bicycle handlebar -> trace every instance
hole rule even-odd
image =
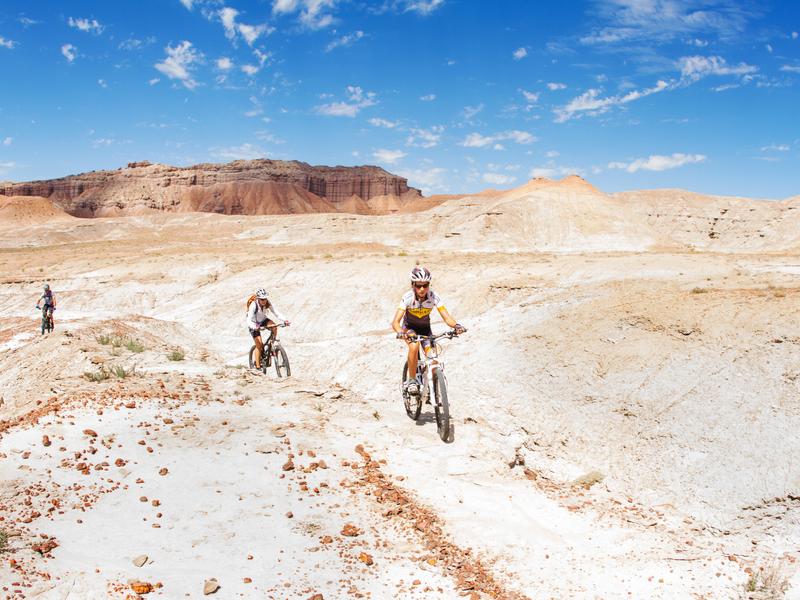
[[[262,325],[259,327],[259,331],[260,330],[268,329],[273,326],[278,327],[286,327],[290,326],[283,323],[278,323],[280,324],[275,324],[271,326],[269,325]]]
[[[432,342],[440,338],[446,337],[451,339],[460,335],[453,330],[451,330],[436,335],[426,336],[415,334],[409,337],[414,340],[421,340],[425,339]],[[402,333],[397,333],[396,337],[401,340],[407,336]],[[463,331],[464,332],[468,331],[465,328]]]

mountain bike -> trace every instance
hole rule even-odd
[[[404,363],[401,385],[401,392],[406,412],[409,417],[415,421],[419,419],[423,403],[430,401],[431,391],[433,391],[433,404],[438,434],[443,441],[448,441],[451,429],[450,420],[450,410],[448,398],[446,377],[444,371],[444,363],[441,359],[442,347],[435,341],[442,338],[452,339],[458,335],[452,330],[437,335],[427,336],[415,336],[415,340],[420,341],[419,354],[416,377],[417,381],[417,393],[406,392],[405,383],[408,373],[408,361]]]
[[[291,376],[291,371],[287,354],[279,340],[276,333],[273,337],[272,333],[264,344],[264,351],[261,358],[261,371],[265,374],[273,362],[278,377],[287,377]],[[249,354],[249,368],[255,368],[255,353],[256,347],[255,344],[251,347]],[[285,324],[281,323],[276,325],[278,327],[285,327]],[[262,331],[268,327],[261,327]]]
[[[53,307],[49,305],[45,305],[43,309],[36,305],[36,310],[42,310],[41,333],[43,336],[46,332],[48,333],[52,332],[54,328],[53,315]]]

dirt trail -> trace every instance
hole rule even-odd
[[[786,251],[788,237],[770,254],[733,253],[731,238],[712,253],[683,246],[630,251],[666,241],[661,233],[643,229],[620,241],[637,216],[619,220],[610,238],[596,222],[562,216],[586,206],[581,190],[569,192],[560,217],[541,230],[485,213],[521,210],[527,201],[541,210],[556,194],[450,199],[428,213],[434,233],[422,235],[418,215],[373,218],[326,215],[279,218],[180,215],[25,225],[25,249],[13,242],[11,229],[0,235],[0,528],[10,536],[0,561],[0,590],[7,597],[85,598],[132,595],[129,580],[143,579],[156,597],[198,596],[206,579],[218,579],[217,597],[334,598],[342,597],[611,598],[737,597],[751,583],[798,598],[797,451],[800,321],[800,255]],[[403,350],[387,329],[408,269],[418,259],[434,269],[436,290],[470,333],[444,345],[455,434],[451,444],[439,442],[429,406],[416,424],[407,418],[396,394]],[[242,370],[249,345],[241,312],[247,293],[265,284],[294,325],[282,333],[296,376],[285,382]],[[33,304],[42,282],[49,281],[59,297],[55,334],[38,337]],[[747,249],[769,243],[739,223]],[[570,240],[577,245],[568,252],[539,252]],[[147,554],[142,568],[131,561]]]

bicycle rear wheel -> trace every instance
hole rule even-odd
[[[282,345],[273,346],[273,356],[276,372],[278,377],[291,377],[291,372],[288,357],[286,352]]]
[[[255,355],[256,347],[257,346],[253,345],[250,350],[249,355],[249,368],[256,368],[255,361]],[[262,353],[260,370],[266,374],[267,357]]]
[[[435,402],[434,408],[437,425],[437,430],[441,439],[446,442],[449,441],[450,429],[450,421],[449,404],[447,392],[446,381],[444,375],[437,370],[433,377],[433,382]]]
[[[405,391],[405,382],[407,378],[408,370],[408,362],[406,361],[403,368],[403,372],[401,382],[401,392],[403,399],[405,409],[408,417],[416,421],[419,417],[422,407],[421,396],[419,395],[413,396]]]

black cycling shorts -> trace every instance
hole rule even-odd
[[[251,335],[254,339],[260,337],[261,333],[260,334],[260,329],[254,329],[248,328]],[[275,324],[272,320],[268,319],[261,324],[261,327],[275,326]]]

